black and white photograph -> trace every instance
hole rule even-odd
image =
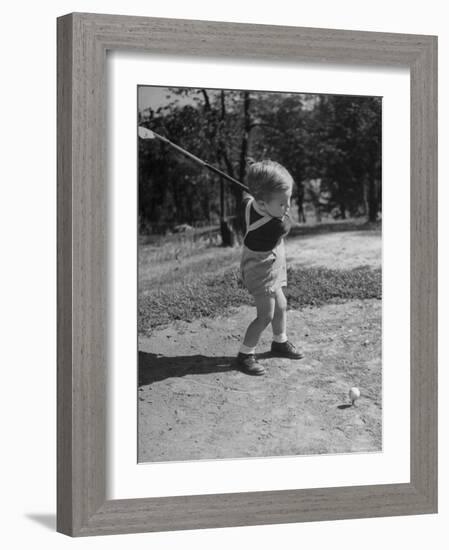
[[[138,463],[378,452],[382,451],[382,154],[382,97],[364,96],[147,86],[138,86]]]

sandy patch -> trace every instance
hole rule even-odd
[[[344,232],[328,233],[318,235],[310,235],[299,237],[286,238],[286,247],[288,266],[317,267],[325,267],[331,269],[351,269],[362,266],[377,268],[381,267],[382,255],[382,243],[379,231],[367,231],[360,230]]]

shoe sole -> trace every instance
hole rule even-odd
[[[253,376],[260,376],[264,375],[266,371],[265,370],[259,371],[247,370],[249,369],[244,368],[240,368],[241,372]]]
[[[244,374],[248,374],[251,376],[262,376],[265,374],[265,370],[259,371],[255,371],[246,369],[242,369],[241,366],[239,370]]]
[[[249,369],[243,365],[238,362],[233,363],[237,369],[242,372],[249,375],[256,376],[260,376],[265,374],[266,372],[264,368],[263,368],[259,370],[253,370]]]

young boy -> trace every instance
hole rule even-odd
[[[241,262],[241,272],[243,283],[255,300],[257,315],[248,327],[237,357],[237,365],[243,372],[253,375],[264,375],[265,368],[256,360],[255,349],[263,331],[271,322],[273,333],[273,339],[271,350],[273,356],[301,359],[303,356],[287,338],[286,319],[287,302],[282,288],[287,285],[285,252],[283,237],[289,232],[291,223],[288,215],[293,184],[293,180],[287,169],[275,162],[268,160],[252,164],[249,168],[247,179],[250,194],[245,194],[244,200],[245,216],[245,234]]]

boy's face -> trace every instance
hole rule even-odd
[[[264,201],[258,201],[262,205],[264,209],[270,216],[282,219],[288,213],[290,206],[290,202],[292,191],[291,189],[283,191],[278,191],[270,195],[269,199]]]

